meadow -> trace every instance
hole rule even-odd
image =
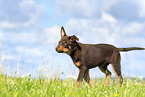
[[[104,87],[104,82],[105,78],[101,78],[93,79],[92,82],[94,83],[94,87],[91,86],[84,82],[78,88],[76,85],[76,80],[70,78],[61,80],[57,76],[55,79],[47,78],[42,76],[38,78],[31,78],[31,76],[23,77],[17,77],[7,76],[3,74],[1,74],[0,77],[0,97],[145,97],[145,81],[138,78],[133,79],[127,78],[125,79],[122,87],[118,87],[116,81],[111,79],[108,85]]]

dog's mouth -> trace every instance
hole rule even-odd
[[[57,46],[56,49],[57,52],[60,53],[68,53],[69,51],[69,49],[67,48],[62,47],[64,46]]]

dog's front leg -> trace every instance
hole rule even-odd
[[[84,80],[92,86],[94,86],[90,79],[89,70],[89,69],[85,72],[84,79]]]
[[[81,82],[82,82],[84,77],[87,72],[87,68],[85,67],[79,69],[79,74],[77,80],[77,86],[79,86]]]

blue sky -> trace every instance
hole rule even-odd
[[[54,50],[57,44],[60,39],[60,29],[63,25],[68,35],[75,35],[79,37],[81,43],[90,43],[94,44],[101,43],[107,43],[115,45],[117,47],[133,47],[131,46],[145,47],[145,0],[62,0],[6,0],[8,1],[2,0],[0,2],[0,51],[1,63],[3,60],[3,66],[1,66],[1,69],[5,74],[12,75],[17,71],[19,74],[19,76],[23,76],[31,74],[33,77],[37,77],[41,73],[49,77],[54,77],[57,69],[59,66],[59,71],[58,73],[61,78],[66,78],[70,76],[77,77],[78,71],[76,67],[74,66],[72,61],[68,55],[64,54],[59,54]],[[122,72],[123,76],[145,76],[145,59],[145,51],[133,51],[131,52],[121,53],[122,58],[121,63]],[[97,68],[90,70],[92,78],[98,77],[102,77],[105,75]],[[112,76],[115,76],[113,72],[111,67],[109,65],[109,70],[113,73]]]

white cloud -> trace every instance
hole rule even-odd
[[[125,22],[119,21],[110,14],[104,13],[102,13],[101,18],[95,19],[79,19],[73,18],[68,21],[66,25],[66,27],[70,33],[77,34],[79,35],[82,40],[82,41],[87,42],[87,41],[93,43],[103,42],[108,43],[119,45],[126,46],[126,44],[130,44],[130,46],[135,45],[133,46],[137,45],[144,46],[143,40],[144,42],[145,40],[143,37],[145,37],[145,33],[144,32],[145,30],[144,25],[145,27],[145,22],[131,22],[127,23]],[[129,40],[132,39],[132,41],[131,43],[127,41],[131,41]],[[83,40],[84,39],[86,40]],[[125,45],[122,45],[123,44]]]
[[[144,28],[145,23],[136,22],[132,22],[128,24],[126,24],[126,27],[125,25],[122,33],[128,35],[136,35],[145,34],[143,33],[142,32],[142,31]]]
[[[36,23],[36,21],[37,23],[39,19],[37,19],[41,17],[39,16],[42,16],[43,13],[44,15],[43,11],[45,8],[43,5],[37,4],[32,0],[28,1],[30,0],[23,0],[23,1],[19,3],[19,5],[21,9],[22,12],[30,17],[30,19],[26,22],[22,24],[24,25],[22,26],[27,27],[31,25]]]
[[[61,15],[65,14],[63,10],[67,10],[66,11],[70,13],[68,14],[75,15],[86,16],[90,16],[92,14],[93,10],[91,9],[94,9],[94,4],[91,2],[95,2],[93,0],[87,1],[89,0],[78,0],[80,1],[76,0],[78,1],[74,0],[68,0],[70,1],[66,0],[64,0],[62,3],[62,0],[56,0],[56,4],[58,5],[58,9],[57,9]]]
[[[102,12],[108,13],[119,20],[125,21],[140,20],[140,19],[145,17],[145,6],[144,8],[145,3],[144,0],[137,0],[139,1],[133,0],[108,0],[110,1],[104,0],[86,0],[62,0],[56,0],[56,4],[57,8],[56,8],[58,13],[63,16],[69,16],[77,18],[96,18],[100,17],[100,14],[104,13]]]
[[[50,28],[43,29],[42,32],[38,32],[37,35],[37,37],[39,37],[38,41],[39,39],[41,42],[42,43],[49,44],[53,44],[59,41],[60,37],[60,27],[56,26],[54,26]]]
[[[2,45],[3,34],[4,33],[0,32],[0,48]]]
[[[9,0],[6,2],[10,2],[8,3],[5,2],[5,1],[1,1],[1,4],[0,5],[2,5],[1,8],[2,9],[4,10],[0,10],[1,11],[0,18],[0,28],[3,29],[11,29],[26,28],[36,26],[39,21],[38,21],[42,14],[43,14],[44,6],[37,4],[32,0],[28,1],[30,0],[20,0],[22,1],[17,0],[14,2],[11,1],[13,0]],[[12,4],[8,4],[10,3],[11,3]]]
[[[8,43],[9,44],[17,45],[18,43],[18,45],[21,44],[26,45],[30,45],[30,44],[38,42],[37,38],[34,32],[24,32],[18,33],[20,32],[16,33],[18,32],[11,32],[7,31],[6,33],[3,33],[3,38],[4,36],[3,41],[4,41]]]
[[[114,17],[109,14],[103,12],[102,15],[102,20],[105,21],[113,23],[116,23],[117,21]]]
[[[4,21],[0,23],[0,27],[4,29],[9,28],[13,28],[18,25],[15,25],[6,21]]]
[[[35,59],[40,58],[45,56],[48,61],[48,57],[54,52],[55,48],[55,47],[60,39],[60,28],[59,28],[56,26],[53,27],[49,28],[44,28],[41,30],[36,31],[38,32],[23,32],[19,33],[15,32],[11,32],[7,31],[6,33],[0,33],[0,37],[4,37],[1,40],[7,44],[3,44],[3,47],[0,48],[2,48],[4,52],[3,51],[4,56],[7,56],[7,59],[17,59],[16,55],[23,59],[26,59],[25,62],[33,62]],[[5,52],[7,53],[9,54],[5,54]],[[50,51],[49,53],[47,52]],[[32,59],[29,59],[30,58]]]
[[[111,6],[115,4],[117,0],[108,0],[110,1],[103,0],[99,1],[93,0],[68,0],[70,1],[66,0],[56,0],[57,10],[60,15],[70,15],[74,17],[91,17],[96,18],[101,12],[102,11],[109,11]]]
[[[113,23],[115,22],[111,20],[110,22],[110,19],[108,23],[108,20],[100,19],[96,20],[96,19],[89,20],[81,19],[74,19],[76,18],[72,19],[69,21],[68,22],[66,25],[67,29],[70,29],[69,33],[70,32],[74,34],[78,34],[80,37],[80,41],[82,41],[86,43],[88,42],[93,43],[97,43],[102,41],[103,42],[114,43],[113,34],[112,32],[114,27],[116,24]]]
[[[31,48],[18,46],[18,47],[15,48],[15,50],[16,50],[18,54],[23,54],[28,57],[31,56],[43,56],[44,54],[43,50],[42,52],[41,49],[39,47],[35,47]],[[25,53],[24,54],[24,52],[25,52]]]
[[[141,18],[145,18],[145,0],[142,0],[138,1],[138,2],[140,6],[140,11],[139,15]]]

